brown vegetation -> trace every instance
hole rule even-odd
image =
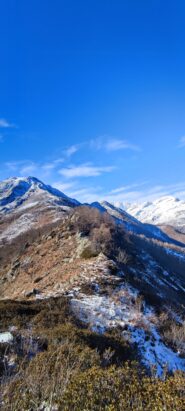
[[[41,340],[40,349],[35,351],[33,356],[29,357],[29,345],[27,350],[17,352],[14,370],[8,374],[4,372],[0,393],[1,409],[5,411],[35,411],[39,410],[94,411],[104,410],[119,411],[126,410],[130,411],[139,410],[157,411],[161,409],[168,411],[174,410],[183,411],[185,406],[184,377],[183,373],[176,372],[174,376],[167,376],[162,380],[146,375],[138,363],[126,361],[137,357],[133,347],[124,340],[116,330],[100,335],[82,327],[73,317],[70,311],[70,307],[66,298],[59,298],[46,301],[33,301],[29,303],[1,302],[2,318],[5,318],[4,327],[12,316],[12,323],[17,325],[17,333],[24,337],[24,333],[31,332],[32,341]]]
[[[170,346],[174,350],[179,352],[184,358],[185,356],[185,321],[181,324],[177,324],[170,316],[167,312],[165,312],[160,315],[159,320],[159,329],[162,337],[166,345]]]

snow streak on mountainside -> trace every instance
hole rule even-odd
[[[14,177],[6,180],[0,183],[0,213],[6,213],[14,211],[19,207],[19,210],[25,208],[31,208],[39,202],[37,201],[42,201],[49,204],[53,204],[67,206],[73,206],[79,203],[75,200],[71,199],[64,194],[48,185],[46,185],[37,179],[33,177],[22,178]]]
[[[185,201],[176,198],[172,196],[166,196],[152,202],[145,202],[141,204],[130,204],[125,207],[126,211],[137,219],[142,222],[147,223],[158,225],[171,225],[177,227],[185,228]]]
[[[181,358],[178,353],[175,352],[164,344],[155,326],[152,321],[155,315],[154,310],[146,304],[143,311],[138,312],[135,302],[138,297],[138,290],[124,285],[118,285],[113,291],[111,296],[101,293],[101,287],[97,287],[98,290],[91,296],[80,294],[80,292],[76,292],[74,298],[72,298],[72,307],[74,311],[83,322],[90,324],[92,329],[97,332],[103,333],[108,329],[113,329],[117,327],[121,330],[121,335],[131,343],[133,342],[137,344],[142,364],[148,367],[155,366],[157,375],[161,376],[166,365],[169,371],[181,370],[185,370],[185,358]]]
[[[68,197],[58,190],[53,188],[50,186],[43,183],[36,178],[32,177],[23,178],[15,177],[6,180],[0,183],[0,244],[6,241],[11,241],[25,233],[31,230],[40,228],[41,229],[47,225],[55,222],[64,217],[67,212],[72,208],[80,204],[79,202]]]
[[[106,201],[100,203],[96,202],[95,202],[90,205],[98,209],[102,212],[108,211],[107,212],[113,217],[114,217],[119,224],[123,224],[128,231],[135,233],[139,235],[143,235],[147,237],[148,238],[152,238],[163,242],[170,243],[172,242],[176,244],[176,245],[180,245],[180,241],[173,239],[164,232],[159,228],[152,224],[144,224],[136,218],[123,209],[112,204]]]

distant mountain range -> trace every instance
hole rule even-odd
[[[45,184],[34,177],[14,177],[0,182],[0,217],[4,216],[0,231],[0,240],[10,240],[32,228],[37,228],[49,223],[58,221],[63,215],[67,214],[70,209],[80,205],[80,202],[67,196],[57,189]],[[138,234],[142,234],[150,238],[152,237],[162,241],[171,242],[167,234],[159,229],[156,225],[164,224],[166,222],[177,227],[185,225],[185,202],[176,199],[172,197],[165,197],[152,203],[145,203],[141,205],[127,205],[125,210],[106,201],[89,204],[103,212],[106,211],[118,221],[125,225],[127,230]],[[178,241],[178,236],[174,239]]]
[[[29,209],[35,206],[39,203],[44,205],[66,207],[73,207],[80,204],[80,202],[67,196],[57,189],[45,184],[36,178],[34,177],[14,177],[0,182],[0,214],[6,214],[23,209]],[[170,225],[181,228],[185,227],[185,201],[179,199],[172,196],[164,196],[152,202],[134,203],[126,203],[112,204],[105,202],[91,204],[100,208],[106,208],[110,214],[117,214],[124,213],[129,222],[136,223],[136,220],[144,223],[158,225]],[[131,219],[132,215],[135,219]]]
[[[185,201],[179,199],[172,196],[164,196],[152,202],[149,202],[130,204],[125,207],[126,211],[140,221],[146,223],[158,225],[171,225],[176,227],[185,228]]]

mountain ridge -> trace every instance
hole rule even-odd
[[[185,200],[181,200],[173,196],[165,196],[153,201],[149,201],[141,203],[130,204],[125,207],[126,211],[142,222],[158,225],[171,225],[176,227],[185,228]]]
[[[59,204],[63,205],[74,204],[79,204],[78,201],[70,198],[63,193],[57,189],[45,184],[41,181],[35,177],[28,176],[30,177],[16,177],[10,178],[0,182],[0,213],[4,212],[4,213],[15,210],[17,206],[19,206],[23,203],[28,200],[31,193],[35,192],[40,190],[40,192],[44,191],[49,196],[51,196],[50,200],[58,200]]]
[[[6,181],[4,187],[1,183],[1,200],[14,207],[8,211],[3,208],[0,218],[0,300],[7,304],[11,301],[31,303],[44,300],[49,307],[50,300],[65,297],[76,320],[95,332],[103,335],[109,330],[119,332],[120,338],[136,346],[139,360],[148,371],[151,364],[157,367],[157,375],[162,376],[165,360],[169,371],[185,370],[185,347],[180,335],[184,322],[185,280],[184,276],[185,260],[184,246],[165,235],[158,227],[142,223],[125,211],[107,202],[82,205],[60,193],[60,199],[55,191],[33,177],[30,179],[17,179]],[[179,337],[174,341],[164,329],[167,324],[172,324],[175,330],[179,330]],[[161,328],[161,317],[165,313],[165,325]],[[55,311],[49,314],[55,316]]]
[[[29,229],[43,225],[44,218],[47,223],[59,220],[69,213],[71,209],[81,204],[80,202],[67,196],[59,190],[49,185],[45,184],[35,177],[14,177],[0,182],[0,217],[3,217],[3,222],[0,229],[0,242],[3,240],[14,238],[20,233],[24,232],[30,227]],[[167,243],[173,242],[178,245],[182,245],[178,239],[170,238],[168,235],[153,224],[143,223],[129,212],[106,201],[92,203],[87,205],[97,208],[102,212],[106,212],[116,219],[118,223],[124,224],[127,230],[147,237],[156,239]]]

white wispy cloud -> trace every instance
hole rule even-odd
[[[47,170],[46,171],[52,170],[56,167],[56,163],[55,162],[51,162],[49,163],[45,163],[41,166],[43,170]]]
[[[178,146],[180,148],[185,147],[185,136],[184,136],[180,138]]]
[[[33,163],[32,164],[28,164],[23,166],[19,171],[20,174],[24,176],[27,176],[31,174],[31,175],[35,173],[38,169],[38,168],[37,164]]]
[[[40,178],[46,178],[50,177],[55,166],[53,163],[44,163],[34,162],[30,160],[26,160],[16,161],[12,161],[4,163],[4,169],[8,171],[8,172],[12,174],[13,173],[20,176],[25,176],[34,175]]]
[[[75,190],[73,190],[67,191],[67,195],[68,195],[73,198],[75,198],[82,203],[91,203],[98,200],[100,197],[100,193],[101,195],[102,188],[98,186],[96,187],[80,187],[80,184],[79,187]]]
[[[64,162],[66,160],[63,158],[58,158],[54,160],[53,161],[53,162],[56,166]]]
[[[0,128],[12,128],[13,127],[14,129],[15,125],[11,123],[7,120],[3,118],[0,118]]]
[[[23,167],[28,164],[28,162],[27,160],[22,160],[18,161],[9,161],[4,163],[4,167],[8,170],[14,172],[12,171],[17,171]],[[30,164],[30,161],[29,163]]]
[[[181,199],[185,199],[185,182],[178,183],[169,185],[156,185],[152,186],[147,183],[149,182],[145,182],[141,183],[134,183],[130,185],[124,187],[124,191],[120,192],[116,189],[109,192],[105,192],[101,187],[79,187],[74,191],[67,191],[67,194],[71,197],[73,197],[82,202],[90,203],[96,201],[101,201],[105,200],[119,207],[127,203],[142,203],[148,201],[153,201],[160,198],[164,196],[171,195]],[[143,188],[140,187],[143,185]]]
[[[36,162],[29,160],[14,161],[6,162],[4,163],[4,167],[11,172],[16,172],[20,175],[24,175],[25,176],[30,174],[31,173],[35,173],[41,175],[49,176],[52,172],[58,168],[63,161],[64,160],[60,158],[49,162]]]
[[[127,202],[138,202],[153,201],[162,197],[170,195],[181,199],[185,199],[185,181],[174,184],[160,185],[156,185],[152,186],[148,184],[141,189],[141,184],[135,186],[135,189],[128,189],[124,191],[120,191],[120,192],[116,189],[108,193],[102,193],[101,200],[105,199],[106,200],[112,203],[121,203],[123,204]]]
[[[136,145],[132,144],[125,140],[121,140],[113,139],[111,140],[109,140],[105,146],[106,150],[108,151],[112,151],[123,150],[127,149],[135,151],[140,151],[140,148]]]
[[[142,186],[147,184],[147,181],[146,181],[139,183],[135,183],[128,185],[117,187],[116,189],[112,189],[110,192],[110,194],[116,194],[124,192],[127,192],[135,188],[136,189]]]
[[[70,157],[78,151],[80,147],[78,146],[80,145],[73,145],[69,147],[63,151],[63,154],[67,156],[68,157]]]
[[[113,151],[124,150],[128,149],[134,151],[141,151],[140,147],[137,145],[133,144],[130,142],[124,139],[120,139],[108,137],[106,137],[102,136],[104,137],[99,137],[90,141],[90,147],[95,149],[98,150],[104,149],[105,150],[110,152]]]
[[[85,163],[78,165],[71,165],[61,168],[61,163],[64,160],[59,158],[48,162],[35,162],[30,160],[12,161],[1,164],[1,172],[2,178],[4,173],[9,176],[13,175],[22,176],[34,175],[43,181],[52,185],[71,197],[75,198],[82,202],[86,202],[90,203],[94,201],[99,201],[106,200],[117,205],[126,203],[127,202],[136,202],[153,201],[159,198],[167,195],[171,195],[181,199],[185,199],[185,181],[183,181],[171,184],[153,184],[149,181],[146,180],[142,182],[134,182],[130,184],[114,187],[107,192],[101,187],[96,186],[94,187],[89,186],[89,184],[83,185],[82,180],[85,177],[96,177],[101,175],[104,173],[109,173],[117,169],[113,166],[97,166],[91,163]]]
[[[59,190],[63,192],[65,192],[69,190],[73,187],[74,187],[75,183],[76,182],[65,183],[67,182],[54,181],[52,184],[53,187],[58,189]]]
[[[100,167],[88,164],[80,164],[82,165],[74,166],[70,166],[59,170],[59,174],[67,178],[82,177],[93,177],[100,176],[101,174],[113,171],[115,168],[114,166],[110,166]]]

